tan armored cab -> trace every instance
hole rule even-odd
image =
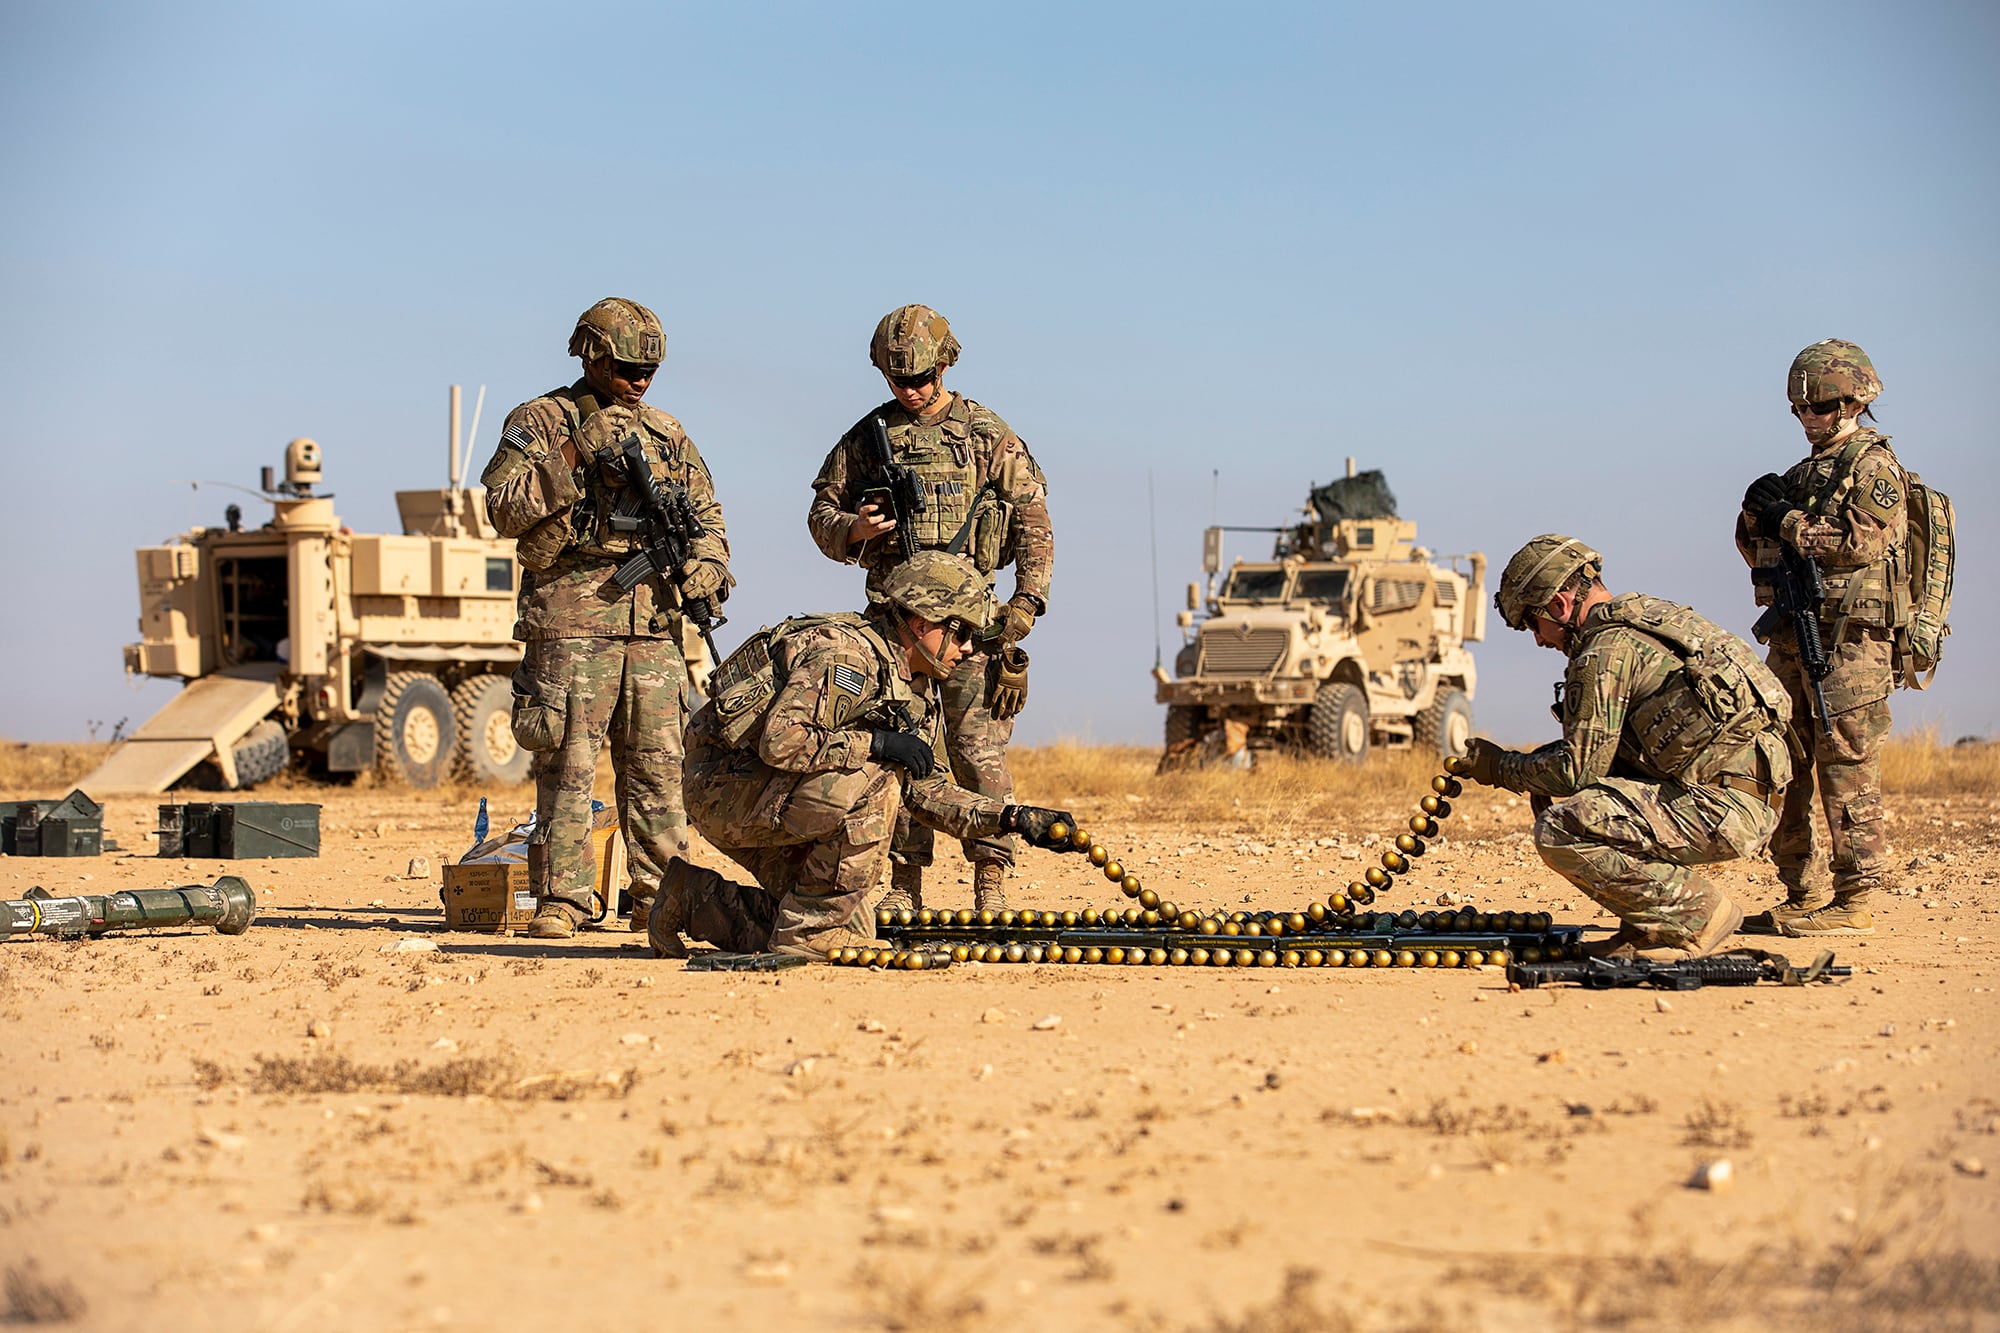
[[[486,517],[481,488],[461,486],[457,388],[453,388],[450,487],[397,493],[401,534],[355,534],[340,523],[331,495],[321,494],[322,454],[315,441],[300,438],[287,445],[283,482],[265,468],[262,491],[272,510],[269,523],[247,528],[232,504],[224,526],[196,528],[166,544],[137,551],[140,641],[124,649],[129,673],[187,681],[182,693],[136,731],[83,785],[95,794],[160,792],[184,778],[228,788],[249,786],[282,770],[295,757],[336,774],[375,768],[417,786],[433,786],[454,773],[474,782],[518,782],[526,776],[528,755],[515,745],[510,727],[511,675],[521,650],[512,637],[518,580],[513,541],[497,537]]]
[[[1399,518],[1381,472],[1356,473],[1350,458],[1347,477],[1312,490],[1304,521],[1284,528],[1208,529],[1203,547],[1207,589],[1190,583],[1188,609],[1178,617],[1187,641],[1175,659],[1173,676],[1156,670],[1156,701],[1166,705],[1165,734],[1168,761],[1282,746],[1348,760],[1360,760],[1372,745],[1407,746],[1458,754],[1471,734],[1476,668],[1466,644],[1483,638],[1485,557],[1480,552],[1438,560],[1416,542],[1416,523]],[[1270,560],[1222,562],[1226,531],[1274,532],[1276,539]]]

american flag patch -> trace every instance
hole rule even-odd
[[[503,442],[512,444],[525,452],[533,449],[537,442],[531,432],[523,425],[518,423],[507,428],[503,434]]]
[[[831,682],[841,690],[858,697],[863,691],[865,680],[861,672],[850,666],[843,664],[834,664],[831,670]]]

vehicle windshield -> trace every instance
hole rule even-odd
[[[1283,567],[1263,569],[1238,567],[1232,570],[1229,578],[1220,595],[1224,598],[1250,600],[1278,600],[1282,597],[1287,575]]]
[[[1324,603],[1337,607],[1344,603],[1348,588],[1350,571],[1344,568],[1308,568],[1300,570],[1294,596],[1299,599]]]

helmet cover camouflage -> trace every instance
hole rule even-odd
[[[991,623],[995,610],[992,594],[983,576],[969,559],[939,550],[925,550],[890,570],[882,580],[880,592],[884,601],[938,624],[956,618],[960,619],[981,630]]]
[[[886,315],[878,324],[870,342],[869,360],[883,375],[910,376],[955,364],[961,349],[945,318],[926,305],[913,304],[900,307]]]
[[[1787,394],[1793,404],[1803,404],[1845,398],[1864,404],[1872,402],[1882,391],[1881,380],[1866,353],[1855,343],[1839,339],[1826,339],[1807,347],[1797,355],[1787,375]]]
[[[1602,579],[1602,557],[1597,551],[1577,539],[1554,533],[1537,536],[1524,545],[1507,563],[1495,595],[1495,604],[1504,622],[1516,630],[1528,629],[1531,614],[1546,606],[1578,570],[1586,571],[1591,579]]]
[[[656,365],[664,359],[664,336],[660,322],[650,309],[629,299],[613,297],[599,301],[580,316],[570,338],[568,354],[590,360],[605,356],[624,362]]]

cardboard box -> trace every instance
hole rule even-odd
[[[475,859],[445,866],[440,896],[445,912],[447,929],[511,934],[525,929],[534,914],[536,902],[530,891],[523,842],[507,842]],[[598,873],[598,892],[602,901],[611,905],[606,918],[629,911],[629,897],[623,892],[629,872],[626,851],[615,822],[594,828],[591,842]]]

